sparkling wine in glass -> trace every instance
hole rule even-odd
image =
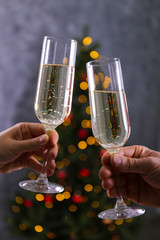
[[[107,58],[102,60],[92,61],[87,63],[87,73],[89,88],[89,100],[91,109],[91,113],[92,129],[94,135],[99,144],[106,149],[112,154],[118,153],[120,149],[126,142],[129,137],[130,133],[130,125],[126,98],[123,81],[120,59],[116,58]],[[104,211],[99,213],[98,217],[105,219],[117,219],[130,218],[138,216],[144,213],[144,209],[137,207],[127,207],[123,200],[122,196],[120,194],[120,189],[118,190],[118,196],[115,208]]]
[[[71,109],[73,90],[75,67],[76,52],[77,46],[77,41],[65,38],[45,36],[43,41],[41,57],[39,73],[37,88],[34,107],[36,116],[44,126],[46,130],[46,133],[54,129],[62,123],[69,116]],[[47,173],[43,173],[45,174],[40,174],[37,180],[26,180],[19,183],[20,187],[30,191],[46,193],[56,193],[61,192],[65,189],[61,185],[54,183],[50,183],[47,177]],[[43,166],[46,166],[47,162],[43,161]]]

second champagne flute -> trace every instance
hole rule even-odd
[[[35,100],[35,113],[38,118],[45,128],[47,132],[54,129],[62,123],[68,116],[70,114],[72,101],[75,66],[77,43],[77,41],[65,38],[59,38],[55,37],[45,36],[43,41],[39,74],[39,75]],[[43,174],[40,174],[37,180],[26,180],[19,183],[20,187],[30,191],[46,193],[56,193],[61,192],[65,189],[61,185],[54,183],[50,183],[47,177],[47,173]],[[43,166],[46,166],[47,162],[42,162]]]
[[[120,59],[116,58],[111,58],[109,59],[104,59],[97,61],[92,61],[87,64],[87,72],[89,87],[89,97],[91,109],[92,130],[95,137],[99,144],[106,149],[112,154],[118,153],[119,149],[124,145],[128,138],[130,134],[130,124],[129,119],[126,99],[121,68]],[[119,189],[118,193],[119,197],[117,198],[116,207],[113,209],[111,209],[101,212],[98,216],[103,219],[110,219],[131,218],[140,215],[144,213],[144,209],[136,207],[135,208],[127,207],[123,200]],[[116,177],[116,181],[118,184],[118,176],[114,176]]]

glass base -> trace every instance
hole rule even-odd
[[[64,191],[64,190],[63,186],[59,185],[60,184],[52,183],[48,182],[44,184],[42,183],[40,183],[36,180],[24,180],[26,181],[21,181],[19,184],[20,187],[26,190],[35,192],[44,193],[49,193],[47,194],[54,193],[59,193],[63,191]]]
[[[122,219],[131,218],[139,216],[145,213],[145,210],[142,208],[132,207],[128,207],[122,210],[117,210],[116,208],[112,209],[106,210],[98,214],[98,217],[104,219],[113,219],[111,220]]]

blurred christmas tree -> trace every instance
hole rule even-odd
[[[102,188],[98,173],[101,166],[100,158],[104,151],[98,144],[92,134],[91,128],[90,109],[88,99],[88,86],[86,72],[86,62],[90,61],[99,57],[98,51],[99,43],[94,43],[88,33],[88,29],[85,27],[82,39],[78,39],[78,49],[76,67],[73,102],[72,107],[72,112],[62,125],[57,130],[59,134],[59,152],[56,161],[56,170],[54,176],[50,178],[50,182],[54,181],[64,186],[65,189],[63,193],[54,195],[39,194],[28,192],[23,190],[17,194],[11,204],[12,211],[11,216],[8,220],[11,225],[11,230],[14,235],[20,235],[33,240],[37,240],[41,239],[46,240],[50,239],[63,240],[91,240],[110,239],[115,240],[124,239],[129,239],[130,235],[135,229],[136,221],[132,222],[133,219],[112,221],[108,220],[101,221],[97,216],[100,211],[112,207],[114,201],[108,199],[105,192]],[[38,176],[33,172],[29,172],[28,177],[33,180]]]

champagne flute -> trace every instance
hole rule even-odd
[[[91,113],[92,129],[94,136],[101,146],[108,150],[110,154],[116,154],[125,143],[129,137],[130,133],[130,125],[127,106],[126,98],[123,81],[120,59],[116,58],[107,58],[102,60],[92,61],[87,63],[87,74],[89,86],[89,100],[91,109]],[[118,191],[118,196],[115,208],[104,211],[99,213],[98,217],[104,219],[117,219],[130,218],[141,215],[145,212],[143,208],[137,207],[127,207],[120,193],[120,188]],[[118,181],[117,177],[115,181]]]
[[[44,126],[48,135],[50,130],[53,130],[63,122],[68,116],[70,114],[72,101],[75,66],[76,53],[77,45],[77,41],[65,38],[45,36],[43,41],[41,57],[39,73],[37,88],[34,107],[36,115],[40,121]],[[56,193],[61,192],[65,189],[61,185],[54,183],[50,183],[47,177],[47,173],[43,173],[45,174],[40,174],[37,180],[26,180],[19,183],[20,187],[30,191],[46,193]],[[44,167],[48,164],[44,160],[42,164]]]

